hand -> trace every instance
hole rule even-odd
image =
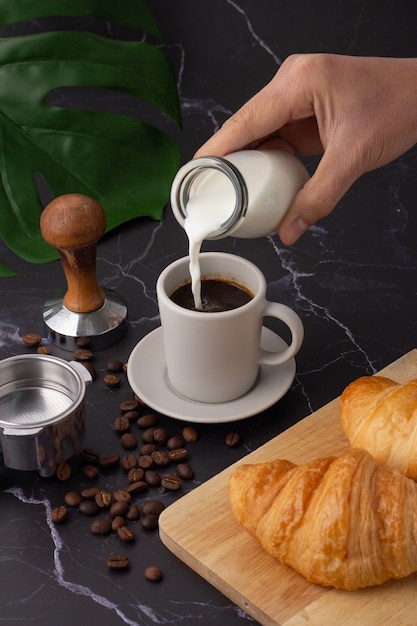
[[[323,154],[315,173],[296,197],[278,229],[282,241],[290,246],[313,224],[330,213],[355,180],[364,173],[384,165],[400,156],[417,143],[417,59],[405,59],[317,54],[290,56],[282,65],[272,80],[233,115],[196,153],[195,157],[210,155],[221,156],[245,148],[276,148],[303,155]]]

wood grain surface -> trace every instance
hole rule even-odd
[[[234,519],[228,501],[227,484],[230,473],[241,463],[255,463],[283,457],[297,463],[304,463],[321,456],[338,455],[349,445],[340,425],[337,398],[275,438],[169,506],[160,516],[160,535],[163,542],[175,555],[264,626],[386,626],[415,626],[417,622],[417,574],[399,581],[391,581],[381,586],[355,591],[340,591],[313,585],[266,553],[257,542],[244,531]],[[415,349],[383,369],[380,373],[400,382],[417,378],[417,350]]]

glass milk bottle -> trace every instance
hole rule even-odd
[[[262,237],[276,231],[281,220],[287,211],[296,193],[301,189],[310,176],[303,164],[291,154],[275,150],[243,150],[221,157],[210,156],[193,159],[180,168],[172,183],[171,192],[171,206],[176,219],[185,229],[190,237],[190,226],[195,240],[218,239],[231,235],[235,237],[250,238]]]

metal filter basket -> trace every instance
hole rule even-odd
[[[86,386],[92,379],[86,368],[81,364],[74,361],[68,362],[56,357],[36,354],[15,356],[0,361],[0,459],[7,468],[22,470],[38,470],[42,476],[51,476],[55,471],[57,465],[79,451],[83,441],[85,429],[85,403],[84,399]]]

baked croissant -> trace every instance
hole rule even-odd
[[[365,449],[371,454],[377,463],[385,463],[399,468],[403,473],[417,481],[417,380],[413,380],[404,384],[400,384],[382,376],[369,376],[359,378],[347,386],[341,396],[340,403],[340,417],[342,427],[351,445]]]
[[[300,466],[284,460],[241,466],[234,470],[229,480],[229,495],[232,511],[243,528],[256,538],[267,552],[295,570],[312,583],[350,590],[381,584],[392,578],[403,578],[417,570],[417,484],[395,468],[376,464],[365,450],[350,448],[339,457],[322,458]]]

